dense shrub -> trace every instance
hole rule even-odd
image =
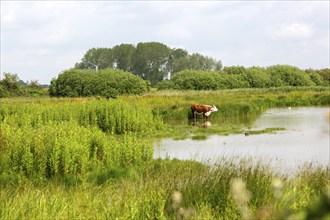
[[[157,83],[157,89],[160,90],[164,90],[175,89],[175,85],[173,81],[167,80],[163,80],[165,81],[161,81]]]
[[[137,76],[130,73],[119,70],[107,69],[95,72],[96,71],[86,70],[71,69],[65,71],[60,74],[57,79],[53,79],[50,87],[49,92],[51,96],[71,97],[84,96],[92,96],[99,95],[109,97],[115,97],[119,95],[126,94],[142,94],[148,90],[148,83]]]
[[[197,70],[193,71],[187,70],[175,73],[170,81],[164,81],[158,84],[158,90],[171,89],[194,90],[211,90],[224,89],[247,88],[267,88],[272,87],[295,86],[326,86],[330,85],[330,71],[325,70],[313,71],[304,71],[299,69],[299,68],[287,65],[275,65],[267,68],[259,67],[253,67],[247,68],[240,66],[225,67],[223,71],[207,71]]]
[[[324,80],[320,74],[315,71],[313,71],[309,73],[309,76],[310,78],[316,86],[326,86],[327,84],[325,80]]]
[[[324,69],[318,70],[316,72],[322,77],[327,85],[330,85],[330,69],[328,68]]]
[[[310,79],[308,75],[303,71],[296,67],[291,66],[287,65],[273,65],[275,66],[271,66],[266,69],[269,75],[272,82],[271,86],[275,87],[280,86],[311,86],[315,84],[310,80]]]
[[[252,68],[248,68],[243,75],[244,76],[244,80],[248,82],[250,88],[263,88],[268,87],[271,85],[271,81],[269,75],[264,68],[256,67],[250,67]]]
[[[216,76],[216,72],[208,71],[191,71],[185,70],[187,71],[182,71],[175,74],[172,78],[172,80],[177,87],[181,89],[194,90],[216,90],[218,87],[218,83],[217,85],[215,74]]]

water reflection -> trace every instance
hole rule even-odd
[[[202,141],[164,139],[155,145],[154,157],[159,157],[164,158],[166,157],[182,159],[193,159],[204,162],[207,161],[216,161],[219,157],[228,156],[252,157],[266,162],[270,162],[282,170],[289,171],[293,170],[304,163],[320,164],[329,166],[329,132],[329,121],[326,116],[329,114],[329,108],[302,108],[282,109],[272,109],[267,111],[254,122],[252,129],[259,130],[276,127],[285,128],[283,131],[279,131],[275,134],[244,135],[244,134],[224,136],[213,135]]]

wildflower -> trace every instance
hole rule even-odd
[[[173,202],[172,207],[175,209],[179,207],[182,201],[182,193],[181,193],[177,191],[173,192],[172,196],[172,200]]]
[[[240,179],[234,179],[232,180],[231,189],[231,194],[234,200],[236,201],[239,208],[240,209],[243,216],[243,219],[249,219],[251,216],[250,211],[248,205],[248,203],[250,199],[250,193],[246,188],[246,184]]]
[[[273,190],[274,194],[274,197],[278,199],[279,198],[282,196],[283,183],[280,179],[276,178],[275,177],[272,181],[271,186]]]

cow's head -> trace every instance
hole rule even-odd
[[[213,112],[219,111],[218,110],[217,108],[214,104],[209,110],[209,111],[204,114],[207,116],[208,116]]]
[[[214,112],[218,111],[217,107],[214,105],[213,104],[210,110],[210,112]]]

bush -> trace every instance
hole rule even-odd
[[[85,96],[94,96],[99,95],[109,97],[115,97],[119,95],[126,94],[142,94],[148,90],[148,84],[143,80],[139,77],[130,73],[119,70],[107,69],[95,72],[96,71],[86,70],[71,69],[65,71],[60,74],[57,79],[53,79],[48,93],[52,96],[70,97]]]
[[[325,86],[327,85],[325,81],[319,73],[315,71],[310,71],[308,74],[311,80],[316,86]]]
[[[330,85],[330,71],[327,69],[316,71],[312,71],[306,72],[296,67],[285,65],[275,65],[267,68],[259,67],[253,67],[247,68],[240,66],[225,67],[223,71],[218,71],[186,70],[175,73],[170,81],[163,81],[158,84],[158,89],[161,90],[170,89],[193,90],[210,90],[225,89],[248,88],[266,88],[270,87],[297,86],[326,86]]]
[[[325,69],[317,70],[317,73],[322,77],[326,84],[326,85],[330,85],[330,69],[328,68]]]
[[[243,75],[244,79],[249,83],[249,87],[252,88],[263,88],[268,87],[271,85],[271,81],[269,75],[264,68],[258,67],[250,67],[252,68],[248,68]]]
[[[173,81],[167,80],[162,81],[158,82],[157,87],[158,90],[166,90],[175,89],[175,85]]]
[[[172,82],[176,85],[173,87],[186,90],[214,90],[218,89],[218,84],[216,80],[216,76],[217,72],[207,71],[191,71],[185,70],[187,71],[182,71],[174,74],[172,78]]]
[[[275,65],[267,68],[266,70],[270,76],[271,82],[272,82],[271,86],[275,87],[280,86],[311,86],[315,84],[313,83],[305,72],[296,67],[291,66],[287,65]]]

